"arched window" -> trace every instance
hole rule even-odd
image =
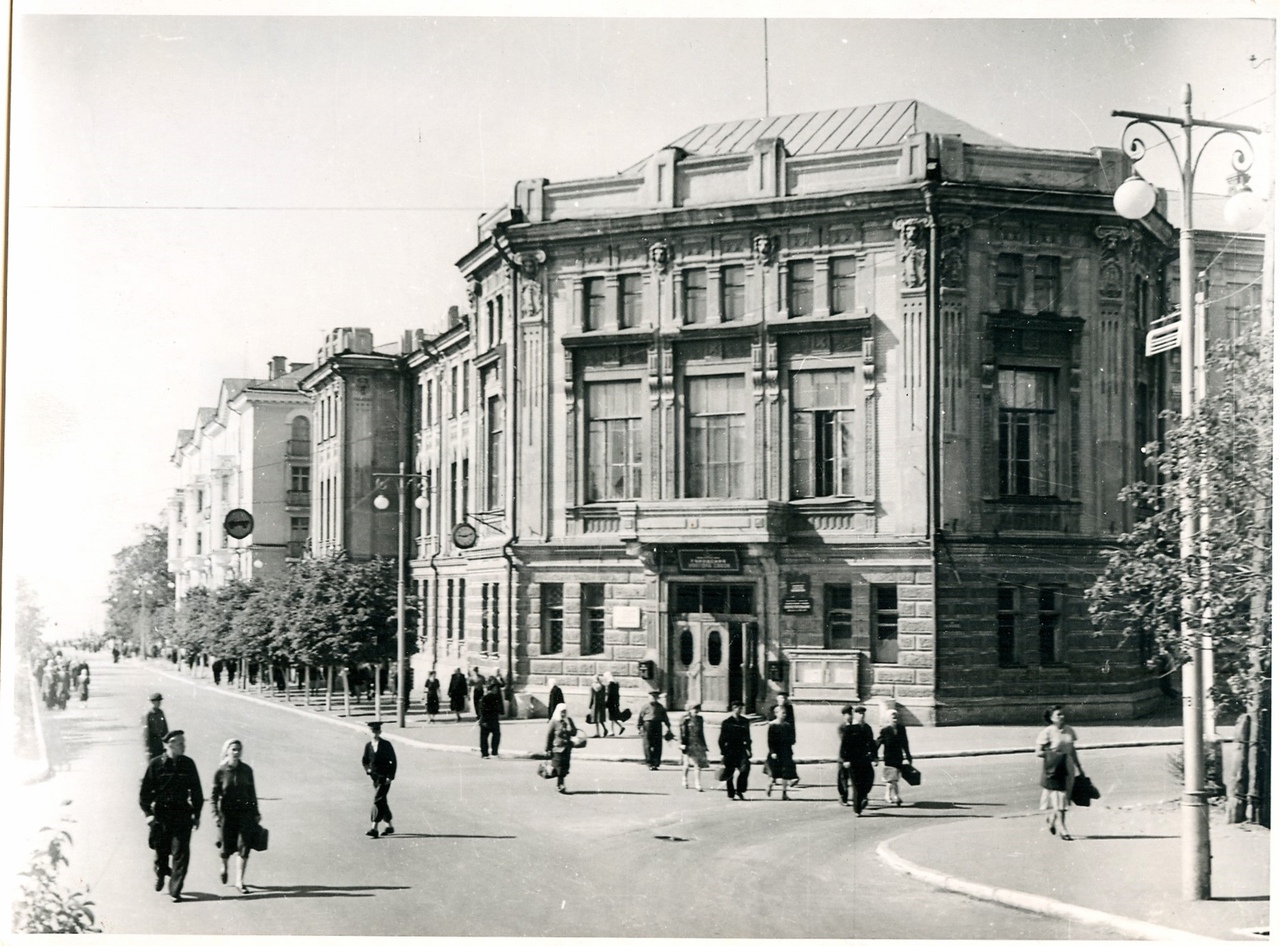
[[[679,654],[682,666],[687,667],[691,665],[693,661],[694,649],[693,635],[689,629],[685,629],[680,635]]]
[[[708,635],[707,640],[707,651],[706,655],[707,663],[711,666],[717,666],[721,663],[722,655],[722,637],[720,631],[716,630],[712,630]]]
[[[311,438],[310,429],[310,419],[304,416],[298,416],[292,422],[291,440],[309,443]]]

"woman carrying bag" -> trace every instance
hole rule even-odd
[[[1062,706],[1056,705],[1044,711],[1044,719],[1049,725],[1038,734],[1036,742],[1036,754],[1042,761],[1040,784],[1042,788],[1040,809],[1047,812],[1046,825],[1050,833],[1069,841],[1073,839],[1067,831],[1066,816],[1076,779],[1084,776],[1076,751],[1076,733],[1067,723]]]
[[[210,799],[218,831],[218,842],[222,863],[220,878],[225,885],[228,881],[228,862],[233,853],[238,854],[235,872],[235,886],[241,894],[248,894],[248,889],[244,882],[244,874],[250,850],[254,847],[260,828],[260,816],[252,768],[240,761],[242,745],[239,739],[228,739],[222,747],[220,765],[215,773]]]
[[[562,702],[553,711],[547,730],[546,749],[556,780],[556,788],[559,793],[567,793],[564,781],[570,770],[572,749],[585,744],[585,737],[580,736],[573,721],[568,715],[568,705]]]

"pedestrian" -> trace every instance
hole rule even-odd
[[[589,691],[589,704],[587,718],[595,727],[595,734],[597,738],[610,735],[606,717],[606,691],[601,675],[596,675]]]
[[[726,791],[730,800],[745,800],[745,794],[748,784],[751,762],[752,746],[749,721],[743,714],[744,707],[742,701],[732,701],[729,714],[721,724],[718,740],[725,776]]]
[[[215,659],[211,666],[212,675],[215,686],[220,686],[223,667],[223,661],[220,659]]]
[[[470,683],[470,689],[473,711],[478,721],[480,715],[480,704],[485,692],[485,680],[478,668],[472,668]]]
[[[150,830],[150,844],[155,853],[155,891],[163,890],[165,876],[169,875],[169,893],[173,902],[180,902],[190,857],[190,837],[193,829],[197,829],[204,800],[197,769],[193,761],[185,755],[185,738],[183,730],[173,730],[165,735],[165,752],[150,761],[142,780],[139,800]]]
[[[244,749],[239,739],[229,739],[223,745],[218,769],[215,774],[210,796],[210,802],[218,830],[218,845],[222,862],[220,879],[223,884],[228,883],[228,862],[233,853],[238,855],[235,871],[235,887],[242,894],[249,893],[243,879],[251,848],[251,838],[261,820],[252,768],[240,760]]]
[[[771,797],[775,783],[781,782],[781,800],[788,800],[787,790],[789,785],[793,787],[798,781],[793,754],[795,739],[795,727],[787,721],[786,707],[780,703],[774,706],[774,720],[769,724],[767,732],[769,785],[766,794]]]
[[[564,695],[555,678],[549,678],[548,683],[550,688],[548,695],[548,719],[553,718],[557,707],[565,702]]]
[[[660,766],[664,739],[673,739],[674,735],[671,729],[667,712],[661,703],[659,690],[652,690],[650,696],[650,702],[642,709],[637,721],[637,728],[642,736],[646,763],[651,770],[657,770]]]
[[[461,722],[461,713],[465,706],[468,689],[467,681],[460,668],[455,668],[450,680],[447,692],[450,702],[450,710],[455,712],[456,721]]]
[[[682,786],[687,789],[689,770],[693,770],[696,790],[701,793],[701,770],[709,767],[704,728],[704,720],[700,713],[701,704],[693,704],[680,722],[680,742],[682,754]]]
[[[620,686],[611,673],[606,671],[604,678],[606,689],[606,708],[610,730],[616,725],[618,731],[613,735],[622,736],[625,729],[625,721],[620,702]]]
[[[901,724],[899,712],[895,709],[888,711],[887,724],[882,728],[877,741],[877,746],[880,751],[883,763],[883,774],[886,785],[885,802],[901,807],[902,801],[899,790],[901,766],[912,763],[912,757],[905,726]]]
[[[158,692],[153,692],[150,697],[151,708],[144,716],[142,721],[144,730],[144,744],[147,762],[165,753],[165,738],[169,731],[165,715],[161,707],[162,695]]]
[[[426,711],[429,722],[434,722],[440,708],[440,682],[435,671],[430,670],[424,685],[425,693]]]
[[[389,790],[396,775],[397,765],[396,753],[392,745],[381,738],[382,722],[370,720],[367,724],[371,732],[371,740],[365,746],[361,763],[374,784],[374,797],[370,815],[371,827],[366,833],[368,837],[375,838],[379,836],[378,825],[381,821],[387,823],[382,836],[393,834],[392,814],[387,801]]]
[[[1075,730],[1066,723],[1065,712],[1059,704],[1044,711],[1044,718],[1048,725],[1038,735],[1036,741],[1036,755],[1042,759],[1040,784],[1042,788],[1040,809],[1046,811],[1046,825],[1050,833],[1069,841],[1073,839],[1067,831],[1066,818],[1076,777],[1083,774],[1077,755]]]
[[[57,694],[56,699],[59,709],[65,710],[71,693],[72,676],[69,661],[64,661],[57,674]]]
[[[556,788],[559,793],[567,794],[564,781],[570,770],[571,756],[574,738],[577,734],[577,727],[568,714],[568,705],[561,701],[552,712],[547,730],[546,747],[550,762],[554,769],[556,778]]]
[[[228,685],[231,686],[234,682],[238,663],[238,659],[227,659],[224,663],[224,668]]]
[[[501,720],[505,710],[505,705],[501,690],[495,680],[489,680],[485,687],[485,691],[480,701],[479,714],[480,748],[482,758],[497,757],[501,736]]]
[[[112,658],[113,664],[119,663],[120,654],[120,650],[118,646],[114,645],[112,647]]]
[[[81,664],[76,680],[78,698],[79,702],[83,703],[87,702],[89,695],[90,670],[87,664]]]
[[[837,788],[842,805],[852,805],[857,816],[865,809],[874,780],[873,764],[876,758],[876,739],[871,727],[865,722],[866,707],[847,705],[842,708],[843,721],[840,727],[839,764],[837,772]],[[851,801],[849,789],[851,784],[853,789]]]
[[[795,719],[794,706],[790,701],[787,693],[783,691],[779,691],[775,696],[775,706],[780,706],[784,709],[785,721],[795,727]]]

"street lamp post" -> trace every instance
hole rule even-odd
[[[407,694],[406,689],[405,622],[406,592],[405,587],[406,539],[406,488],[409,480],[419,485],[424,478],[422,474],[405,472],[405,463],[400,461],[398,473],[375,473],[375,489],[383,490],[391,479],[395,481],[398,502],[397,511],[398,532],[397,551],[397,594],[396,617],[397,657],[397,693],[396,700],[398,729],[406,726]],[[377,509],[384,510],[389,507],[391,501],[380,491],[375,497],[374,504]],[[419,495],[413,504],[420,509],[425,508],[426,498]]]
[[[1233,135],[1244,147],[1234,153],[1232,163],[1237,173],[1231,182],[1237,191],[1225,208],[1229,224],[1247,230],[1260,220],[1263,207],[1247,186],[1247,170],[1252,164],[1252,145],[1242,132],[1261,133],[1251,126],[1193,119],[1191,87],[1186,85],[1183,98],[1184,110],[1182,118],[1118,110],[1111,115],[1130,119],[1121,136],[1122,145],[1135,163],[1147,153],[1145,143],[1130,131],[1144,125],[1160,133],[1180,165],[1182,214],[1179,260],[1181,377],[1181,417],[1190,418],[1203,387],[1203,365],[1197,365],[1196,348],[1205,340],[1204,309],[1195,305],[1195,247],[1192,210],[1195,172],[1207,145],[1220,135]],[[1182,668],[1184,787],[1181,803],[1182,829],[1183,896],[1189,900],[1204,900],[1210,897],[1210,857],[1208,811],[1205,793],[1203,640],[1198,640],[1189,618],[1197,609],[1195,589],[1191,587],[1184,568],[1184,587],[1181,605],[1184,662]],[[1190,462],[1186,459],[1179,478],[1180,556],[1185,561],[1193,556],[1196,539],[1196,486],[1192,481]],[[1129,219],[1142,219],[1154,208],[1155,193],[1151,185],[1136,174],[1118,188],[1113,198],[1117,212]],[[1182,154],[1164,129],[1165,125],[1182,127]],[[1200,127],[1214,130],[1197,150],[1193,141],[1193,129]]]

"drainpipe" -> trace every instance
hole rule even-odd
[[[942,458],[940,403],[940,305],[941,301],[936,183],[928,182],[923,189],[925,213],[929,220],[929,248],[927,270],[928,287],[927,291],[926,326],[927,376],[926,405],[928,419],[927,434],[930,442],[927,451],[927,470],[929,505],[927,520],[931,571],[933,579],[934,649],[933,702],[935,722],[937,714],[939,609],[938,604],[939,573],[938,552],[941,535],[942,486],[941,482]]]

